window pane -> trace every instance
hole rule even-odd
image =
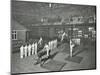
[[[16,33],[14,36],[15,36],[14,39],[17,39]]]
[[[14,39],[14,35],[12,33],[12,39]]]
[[[13,40],[17,39],[17,33],[14,29],[12,32],[12,38]]]

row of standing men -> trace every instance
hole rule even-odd
[[[33,44],[25,45],[26,46],[22,45],[20,48],[20,58],[23,58],[28,56],[35,55],[38,57],[38,45],[40,45],[41,47],[43,40],[41,36],[39,40],[39,41],[31,43]],[[46,43],[45,44],[43,47],[42,51],[46,51],[46,56],[48,57],[50,53],[49,52],[53,50],[53,49],[57,47],[57,39],[50,41]]]

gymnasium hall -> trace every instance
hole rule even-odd
[[[30,73],[49,72],[69,71],[78,70],[83,70],[96,69],[96,6],[88,5],[65,4],[58,3],[34,2],[26,1],[22,1],[12,0],[11,3],[11,73]]]

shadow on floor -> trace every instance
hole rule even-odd
[[[34,63],[34,65],[41,64],[42,65],[47,61],[50,59],[53,59],[58,53],[59,52],[55,52],[55,53],[46,58],[40,59],[42,60],[38,59],[36,63]]]
[[[74,51],[73,52],[73,56],[77,56],[79,54],[83,53],[84,51],[88,51],[88,48],[83,48],[85,49]]]

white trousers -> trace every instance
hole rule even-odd
[[[27,57],[27,52],[28,52],[26,48],[25,50],[25,57]]]
[[[49,55],[49,49],[47,49],[47,58]]]
[[[35,47],[35,55],[37,55],[37,44]]]
[[[73,49],[74,45],[70,45],[70,57],[74,56],[73,55]]]
[[[23,58],[24,52],[23,51],[25,50],[21,49],[20,50],[20,58]]]
[[[32,55],[31,54],[31,49],[28,49],[28,56]]]
[[[57,40],[55,40],[54,43],[54,48],[57,48]]]

